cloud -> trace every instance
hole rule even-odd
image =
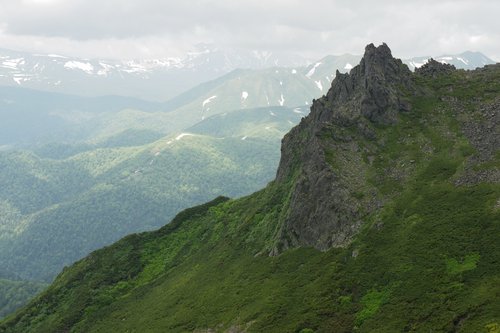
[[[174,55],[184,52],[193,45],[202,42],[211,42],[218,45],[245,48],[275,50],[305,54],[314,57],[334,53],[361,53],[368,42],[387,42],[398,56],[422,55],[437,55],[441,53],[456,53],[468,49],[481,51],[498,59],[500,55],[500,23],[495,14],[500,12],[500,2],[484,0],[433,1],[425,0],[411,2],[392,0],[369,1],[327,0],[269,0],[265,1],[217,0],[166,1],[158,0],[109,0],[105,1],[89,0],[24,0],[18,1],[0,0],[0,41],[4,47],[13,47],[36,48],[41,51],[56,49],[60,52],[75,55],[116,57],[134,57]]]

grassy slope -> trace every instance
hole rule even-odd
[[[369,218],[359,235],[349,247],[322,252],[305,248],[290,250],[277,257],[267,257],[268,250],[272,247],[276,230],[286,213],[290,184],[271,184],[265,189],[242,199],[226,201],[222,199],[183,212],[170,224],[155,232],[129,236],[114,245],[96,252],[62,272],[51,287],[14,316],[0,324],[0,332],[183,332],[211,328],[218,331],[234,328],[246,329],[250,332],[330,332],[430,332],[497,332],[500,324],[500,275],[498,268],[500,249],[498,238],[500,232],[499,185],[488,183],[464,186],[455,186],[453,182],[464,174],[468,160],[477,153],[462,134],[453,107],[436,97],[443,94],[461,99],[474,110],[474,102],[468,102],[471,95],[487,100],[500,92],[497,77],[468,77],[460,71],[451,79],[419,82],[437,92],[413,100],[413,112],[402,116],[398,125],[377,129],[380,144],[375,149],[372,142],[360,141],[360,145],[377,154],[365,173],[371,186],[375,186],[389,201]],[[500,167],[499,153],[493,159],[475,167],[486,170]],[[345,160],[336,161],[333,155],[332,165],[343,168]],[[369,194],[362,191],[354,194],[360,198]],[[472,111],[464,117],[477,117]]]

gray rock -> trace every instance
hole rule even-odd
[[[370,44],[366,49],[360,64],[352,69],[349,74],[338,73],[328,93],[320,99],[313,101],[310,114],[285,136],[282,142],[281,159],[277,174],[277,182],[293,182],[293,188],[287,217],[279,230],[277,246],[271,251],[271,255],[277,254],[287,248],[298,246],[311,246],[321,250],[347,245],[358,231],[365,216],[381,204],[374,196],[361,200],[355,197],[361,183],[367,185],[363,178],[364,162],[355,139],[361,137],[371,140],[376,140],[376,133],[373,128],[373,124],[391,124],[396,122],[398,113],[410,111],[410,106],[403,96],[401,91],[412,92],[411,71],[399,60],[392,57],[390,50],[385,43],[378,47]],[[345,172],[335,169],[325,155],[326,151],[335,152],[338,162]],[[330,140],[322,140],[324,135],[329,135]],[[342,156],[341,151],[349,152]]]
[[[440,75],[444,74],[448,74],[456,70],[456,66],[445,63],[442,63],[437,61],[432,58],[430,58],[427,63],[420,67],[415,70],[415,73],[424,76],[433,77],[431,78],[436,78]]]

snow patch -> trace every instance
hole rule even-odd
[[[67,57],[61,55],[55,54],[49,54],[46,56],[53,58],[58,58],[67,59]]]
[[[281,107],[282,105],[283,107],[285,100],[282,92],[281,95],[281,99],[278,101]]]
[[[292,69],[292,74],[297,74],[297,70],[296,69]]]
[[[243,141],[247,139],[247,136],[243,136],[241,139],[242,141],[243,139]]]
[[[426,62],[416,62],[414,61],[410,62],[410,65],[414,67],[415,68],[419,68],[427,63],[428,60],[424,61]]]
[[[107,76],[110,71],[114,68],[112,65],[110,65],[100,62],[99,64],[102,68],[98,70],[97,74],[100,76]]]
[[[353,67],[353,65],[349,63],[346,63],[345,67],[344,65],[344,69],[349,70],[351,70]]]
[[[319,81],[314,81],[316,85],[320,91],[323,91],[323,88],[321,80],[317,80]]]
[[[242,102],[246,100],[247,99],[249,95],[247,91],[243,91],[241,95],[241,100]]]
[[[127,61],[129,62],[125,62],[125,64],[126,68],[122,69],[122,71],[130,74],[133,73],[144,73],[149,71],[149,69],[144,65],[143,64],[132,61]]]
[[[469,62],[466,60],[460,57],[457,57],[457,61],[458,60],[465,64],[466,65],[468,65]]]
[[[294,113],[303,114],[303,113],[300,108],[295,108],[293,111]]]
[[[176,137],[175,140],[178,141],[182,138],[188,136],[194,136],[194,134],[186,133],[182,133]]]
[[[280,86],[283,86],[283,82],[281,80],[280,82]]]
[[[89,63],[85,63],[77,61],[69,61],[64,64],[65,69],[66,68],[71,69],[78,69],[83,71],[87,73],[88,74],[92,74],[94,69],[93,65]]]
[[[269,110],[269,114],[272,116],[276,116],[276,114],[274,112],[270,111]]]
[[[24,65],[25,63],[25,62],[24,58],[18,58],[16,59],[12,59],[6,60],[2,62],[2,67],[10,69],[18,69],[19,64],[20,65]]]
[[[15,74],[12,79],[19,85],[21,85],[22,82],[29,81],[31,80],[31,77],[29,75],[19,74]]]
[[[322,64],[323,63],[319,62],[315,64],[309,71],[306,75],[309,79],[315,72],[316,68]]]
[[[202,106],[205,107],[207,103],[208,104],[209,103],[214,99],[218,97],[215,95],[213,96],[212,96],[208,98],[203,101]]]

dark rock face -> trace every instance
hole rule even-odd
[[[330,121],[335,120],[347,123],[351,123],[357,120],[361,114],[372,122],[389,124],[396,121],[397,111],[409,111],[409,104],[399,96],[398,90],[402,88],[411,89],[411,70],[398,59],[393,58],[390,50],[386,44],[376,47],[371,43],[365,48],[365,53],[359,65],[353,68],[349,74],[342,74],[338,73],[331,87],[326,96],[326,101],[332,105],[328,110],[320,112],[317,120],[324,121]]]
[[[456,68],[454,65],[443,63],[441,63],[431,58],[428,62],[419,68],[415,69],[415,73],[418,74],[435,78],[440,75],[449,73],[456,70]]]
[[[390,124],[396,122],[398,112],[406,112],[410,110],[410,105],[403,97],[401,91],[412,92],[411,72],[400,60],[392,57],[391,52],[386,44],[376,47],[371,44],[366,47],[364,56],[359,65],[353,68],[349,74],[338,73],[327,95],[313,102],[310,114],[285,136],[282,142],[281,159],[277,174],[277,182],[285,182],[292,178],[295,180],[288,215],[279,232],[277,246],[270,254],[276,254],[287,248],[298,246],[311,246],[321,250],[347,245],[359,229],[364,215],[377,206],[375,200],[362,202],[364,207],[353,195],[356,190],[356,177],[363,178],[363,161],[360,157],[359,148],[352,136],[360,136],[372,141],[375,137],[374,124]],[[349,151],[345,158],[337,157],[344,169],[336,170],[327,160],[324,152],[329,151]],[[321,140],[326,130],[332,140]],[[348,127],[351,134],[342,134]],[[344,175],[350,173],[354,176],[350,177]]]
[[[467,160],[464,174],[454,182],[457,185],[474,185],[483,182],[498,184],[500,183],[500,168],[492,168],[485,170],[474,168],[482,163],[490,162],[494,160],[500,146],[500,99],[498,98],[493,101],[479,104],[472,113],[475,121],[469,121],[463,124],[462,129],[463,133],[477,153],[473,155]],[[457,106],[456,109],[463,109],[463,106]]]

